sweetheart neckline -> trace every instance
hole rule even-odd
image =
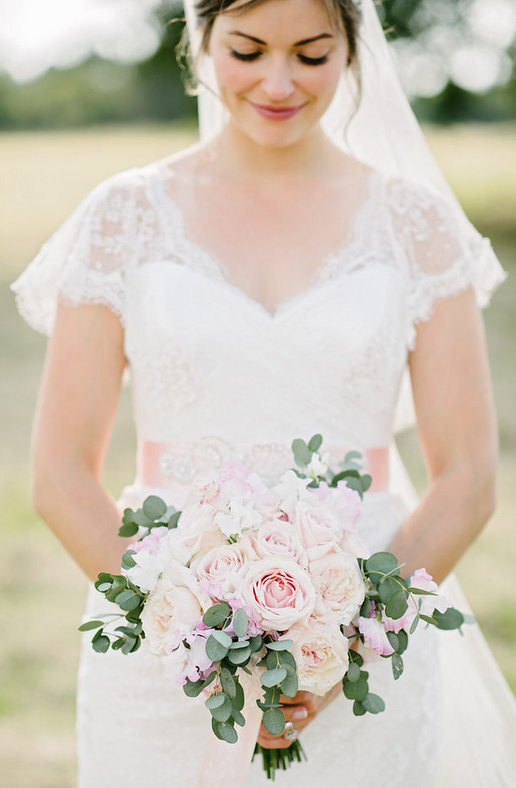
[[[271,309],[232,281],[224,264],[204,246],[189,237],[183,212],[178,203],[165,188],[165,182],[159,171],[160,160],[147,166],[153,176],[152,180],[159,198],[173,209],[176,220],[174,231],[180,235],[180,246],[186,248],[185,263],[193,257],[200,257],[202,261],[201,269],[206,278],[215,278],[238,297],[252,307],[260,312],[272,322],[301,301],[311,296],[328,278],[334,266],[363,256],[359,251],[363,241],[363,227],[370,213],[374,216],[373,209],[379,197],[381,189],[375,189],[377,181],[383,181],[383,175],[378,169],[370,167],[367,176],[366,196],[354,215],[348,242],[335,251],[325,255],[314,271],[308,285],[282,299]],[[171,238],[174,255],[177,259],[178,237]],[[170,222],[164,222],[164,227],[171,233]]]

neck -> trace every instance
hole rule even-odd
[[[219,136],[210,144],[211,152],[227,176],[234,177],[250,177],[257,180],[282,177],[309,176],[335,173],[336,157],[342,158],[342,154],[336,149],[324,134],[319,125],[312,132],[288,147],[270,147],[256,143],[233,123],[229,121]]]

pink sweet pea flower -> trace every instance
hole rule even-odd
[[[376,651],[379,655],[386,656],[393,654],[394,650],[389,642],[384,625],[375,618],[369,618],[359,617],[359,630],[364,637],[365,644]]]

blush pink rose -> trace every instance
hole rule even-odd
[[[341,532],[336,515],[327,507],[321,504],[313,505],[305,501],[301,501],[296,506],[294,522],[300,530],[302,542],[305,547],[309,561],[315,560],[331,552],[335,552],[338,548]]]
[[[352,556],[344,553],[332,553],[310,563],[310,574],[318,599],[314,613],[324,619],[325,615],[329,613],[329,620],[334,617],[338,624],[348,625],[359,611],[365,596],[365,588],[363,578],[356,559]]]
[[[271,556],[255,562],[250,565],[241,588],[242,600],[253,612],[255,618],[265,630],[284,631],[297,622],[310,616],[315,607],[316,595],[309,576],[295,561],[278,556]]]
[[[307,565],[307,560],[306,553],[300,538],[299,530],[291,524],[282,520],[277,520],[263,524],[257,531],[250,534],[250,541],[256,555],[260,558],[264,558],[269,555],[279,555],[295,561],[305,568]]]
[[[295,658],[299,684],[299,690],[311,692],[320,696],[324,695],[336,684],[341,681],[348,667],[348,641],[341,633],[337,626],[324,625],[311,618],[306,626],[298,625],[290,629],[287,634],[288,638],[293,640],[291,652]]]
[[[213,548],[203,555],[198,562],[192,565],[200,585],[205,588],[213,596],[222,599],[232,596],[241,583],[242,571],[244,564],[244,557],[239,547],[234,544],[227,544]]]

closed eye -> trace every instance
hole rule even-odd
[[[246,62],[251,62],[259,58],[262,54],[259,50],[251,53],[242,53],[235,50],[231,50],[231,55],[237,59]],[[312,58],[298,53],[299,60],[306,65],[315,66],[324,64],[327,60],[327,55],[316,58]]]

